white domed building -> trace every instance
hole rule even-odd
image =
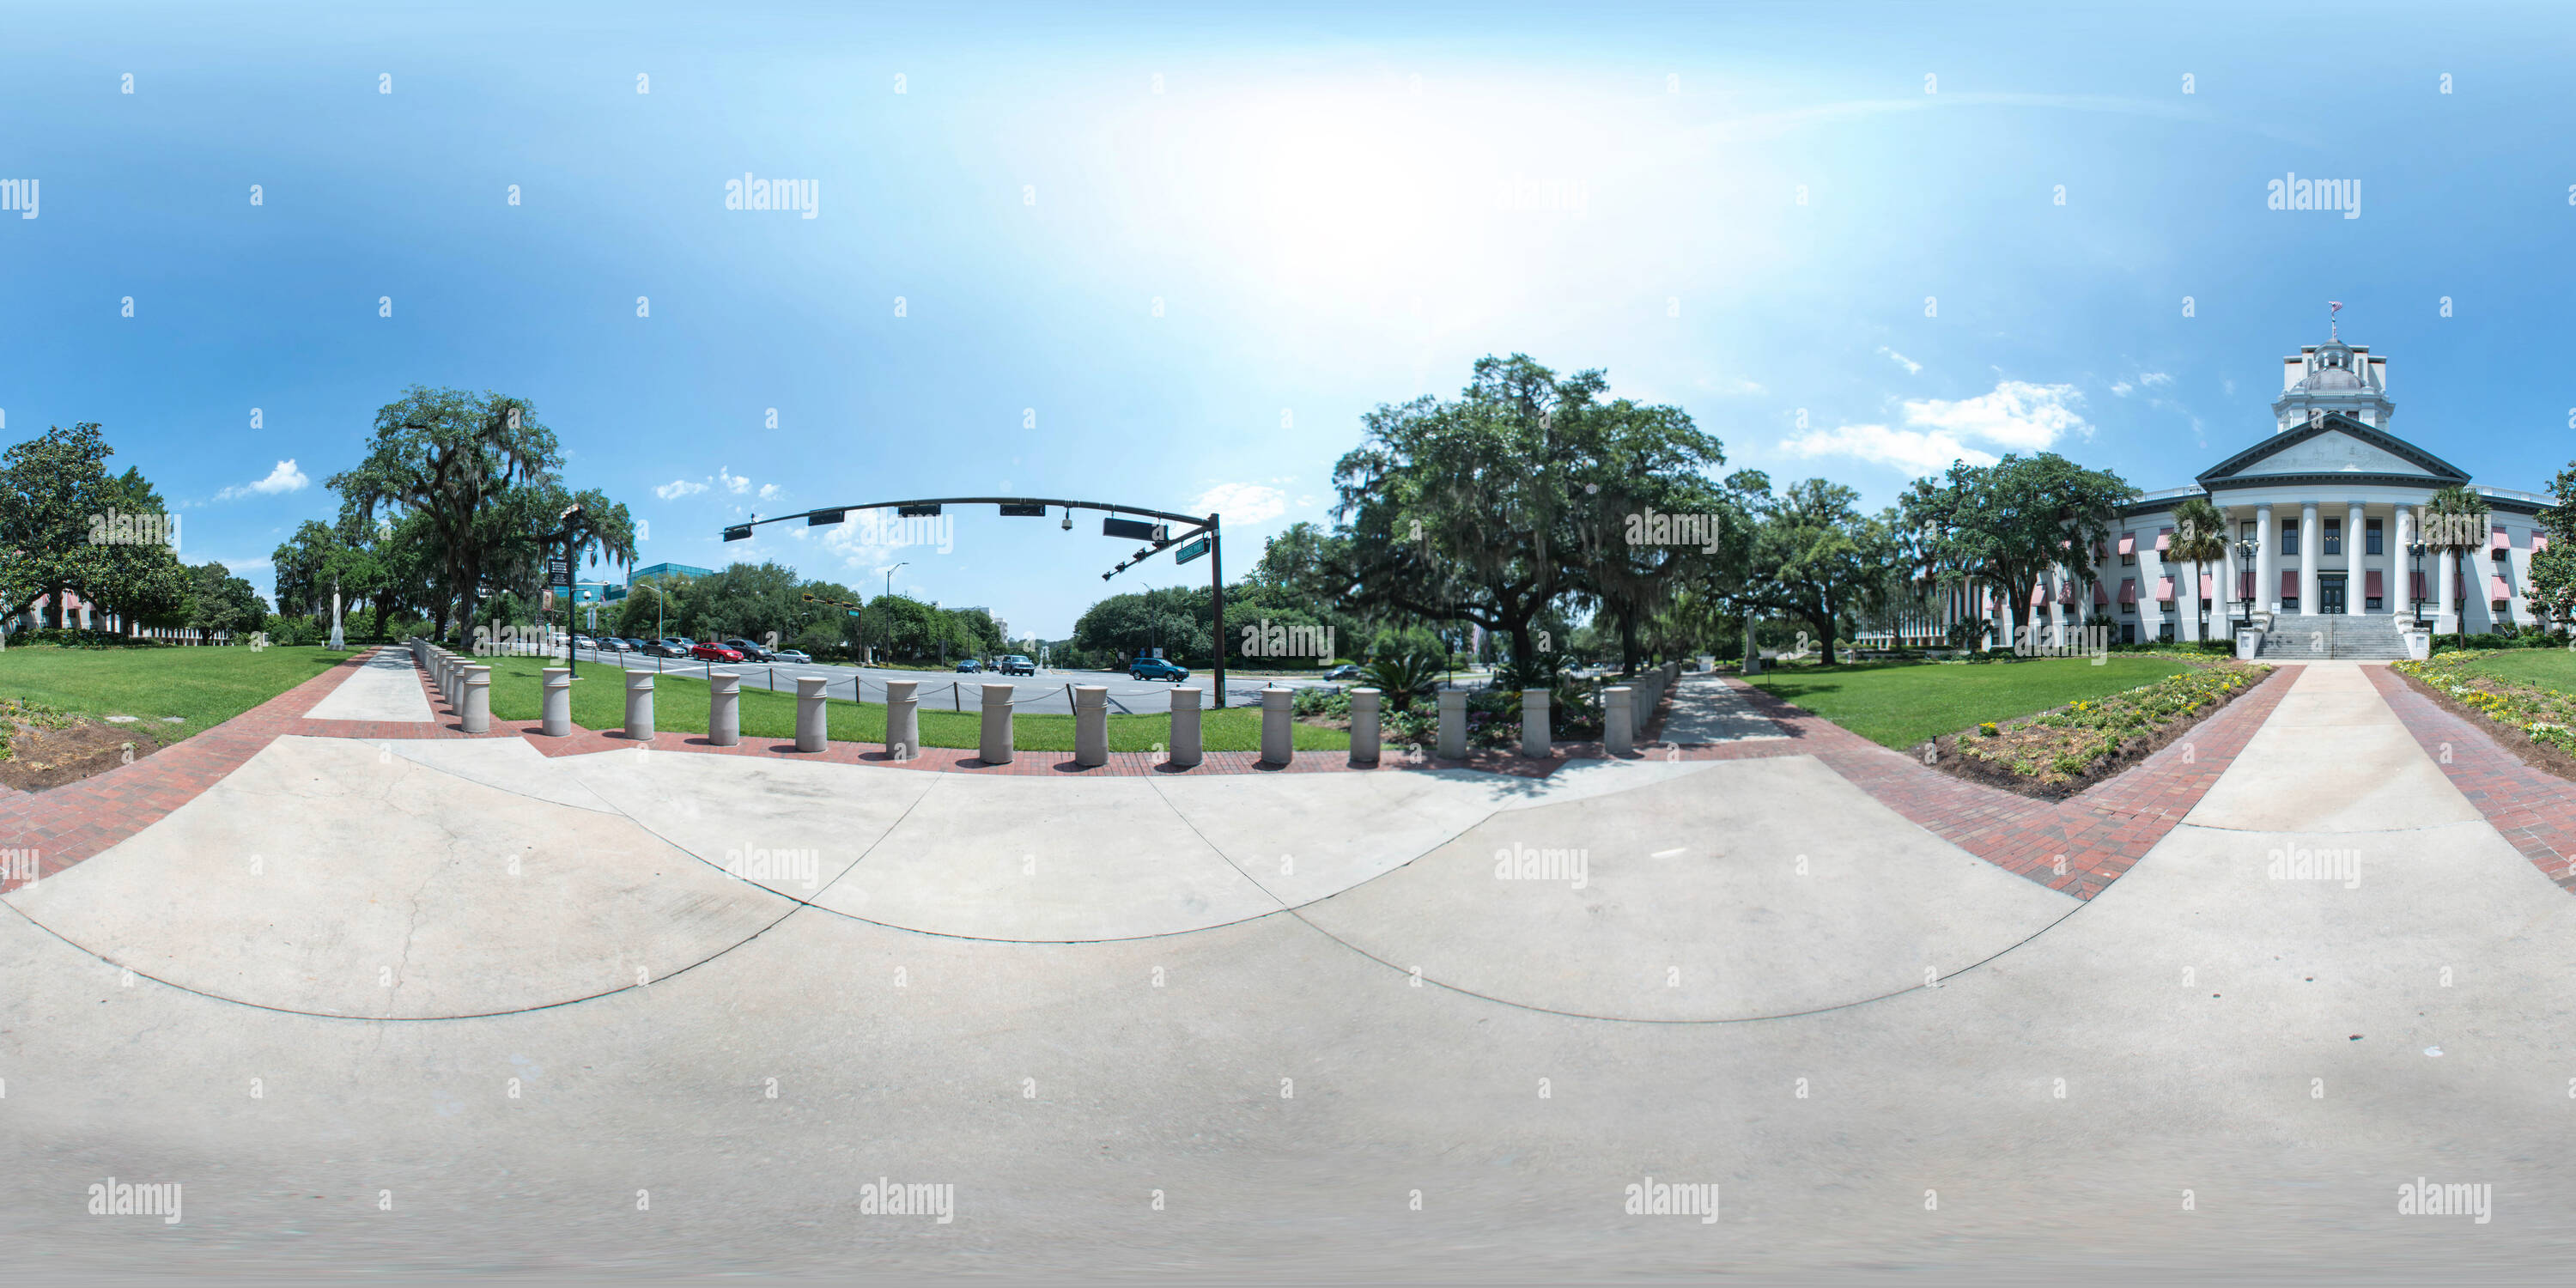
[[[2525,597],[2530,558],[2548,544],[2537,517],[2554,503],[2544,494],[2475,484],[2457,467],[2393,433],[2386,358],[2332,337],[2285,359],[2271,435],[2202,472],[2191,485],[2145,493],[2119,509],[2109,539],[2087,566],[2062,568],[2013,604],[2027,609],[2025,639],[2063,646],[2080,644],[2076,628],[2108,618],[2110,643],[2230,639],[2239,619],[2270,620],[2262,651],[2268,657],[2403,657],[2402,630],[2421,618],[2438,634],[2504,631],[2540,623]],[[2434,492],[2465,485],[2481,498],[2486,512],[2472,549],[2415,548]],[[2202,570],[2169,557],[2179,504],[2204,496],[2226,516],[2226,557]],[[2010,611],[1987,588],[1952,592],[1934,618],[1983,617],[1999,626]],[[2001,648],[2015,637],[1995,629],[1987,642]]]

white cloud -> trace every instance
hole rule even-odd
[[[744,477],[731,475],[728,468],[720,466],[718,478],[730,492],[738,494],[746,492],[750,487],[750,481]]]
[[[2169,373],[2155,372],[2142,373],[2138,380],[2141,385],[2149,387],[2172,384],[2173,378]]]
[[[2135,391],[2135,386],[2126,381],[2116,381],[2111,386],[2111,392],[2116,396],[2125,398]]]
[[[2050,448],[2070,431],[2090,437],[2091,427],[2070,405],[2083,401],[2080,391],[2070,384],[2040,385],[2008,380],[2000,382],[1992,392],[1971,399],[1905,401],[1903,405],[1907,425],[1949,432],[1963,439],[1979,440],[2016,450],[2038,451]]]
[[[1260,484],[1242,483],[1228,483],[1218,485],[1204,492],[1186,508],[1193,513],[1219,513],[1225,519],[1241,525],[1256,524],[1278,516],[1286,511],[1286,496],[1279,489]]]
[[[656,496],[665,501],[673,500],[707,490],[707,485],[700,483],[693,483],[683,479],[659,486],[654,489]]]
[[[269,475],[250,484],[225,488],[216,495],[216,501],[227,501],[253,494],[274,495],[302,490],[311,480],[298,468],[295,459],[279,460]]]
[[[1902,427],[1873,424],[1848,425],[1808,431],[1784,442],[1784,449],[1805,457],[1837,455],[1898,467],[1918,475],[1938,472],[1954,460],[1980,465],[1994,464],[1999,457],[1977,444],[2017,451],[2045,451],[2070,431],[2089,436],[2092,428],[2070,405],[2082,400],[2075,386],[2003,381],[1991,393],[1964,400],[1904,400]]]
[[[1874,423],[1808,431],[1784,443],[1785,449],[1807,458],[1830,455],[1847,456],[1873,463],[1895,466],[1917,476],[1939,473],[1956,459],[1975,465],[1993,465],[1998,457],[1965,445],[1948,432],[1892,428]]]
[[[1880,346],[1877,351],[1880,355],[1888,357],[1898,365],[1904,367],[1910,375],[1919,374],[1923,365],[1886,346]]]
[[[767,500],[775,497],[779,492],[778,486],[774,484],[763,484],[757,493],[758,499]]]
[[[1767,388],[1760,383],[1737,377],[1726,377],[1713,380],[1698,381],[1700,387],[1723,396],[1760,396],[1768,393]]]

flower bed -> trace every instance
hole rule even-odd
[[[2021,794],[2051,800],[2062,799],[2119,773],[2168,743],[2273,673],[2269,666],[2231,662],[2195,665],[2153,683],[2012,720],[1987,723],[1916,746],[1912,754],[1937,768]]]
[[[2535,683],[2510,679],[2472,669],[2477,662],[2493,654],[2493,650],[2440,652],[2427,661],[2404,660],[2390,664],[2420,692],[2447,709],[2484,724],[2490,733],[2528,764],[2576,780],[2576,695]]]

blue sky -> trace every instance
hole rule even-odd
[[[2565,72],[2576,21],[2564,8],[1907,6],[1296,5],[1294,15],[1173,6],[12,6],[0,72],[0,177],[40,181],[38,218],[0,212],[0,438],[90,419],[184,511],[187,559],[222,558],[266,589],[266,555],[300,521],[337,511],[323,480],[358,459],[375,410],[415,382],[524,396],[567,446],[569,483],[604,488],[650,524],[643,562],[777,558],[813,575],[912,594],[992,608],[1020,631],[1058,637],[1101,592],[1202,579],[1165,561],[1101,582],[1132,544],[991,515],[961,516],[950,552],[864,546],[855,526],[717,540],[740,515],[922,495],[1021,493],[1225,512],[1234,573],[1285,523],[1328,518],[1330,469],[1374,404],[1456,391],[1477,355],[1521,351],[1563,370],[1603,367],[1620,393],[1683,405],[1741,467],[1850,482],[1875,505],[1948,456],[2050,447],[2151,488],[2172,486],[2268,432],[2280,357],[2325,337],[2325,300],[2343,300],[2343,338],[2389,356],[2396,431],[2494,485],[2537,489],[2576,452],[2576,388],[2556,350],[2576,222]],[[2265,183],[2288,174],[2360,181],[2361,217],[2266,209]],[[812,180],[817,216],[724,209],[726,179]]]

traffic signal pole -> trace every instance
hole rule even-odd
[[[1208,531],[1214,635],[1214,707],[1220,709],[1226,707],[1226,636],[1223,593],[1221,541],[1217,515],[1211,515],[1206,521]]]

